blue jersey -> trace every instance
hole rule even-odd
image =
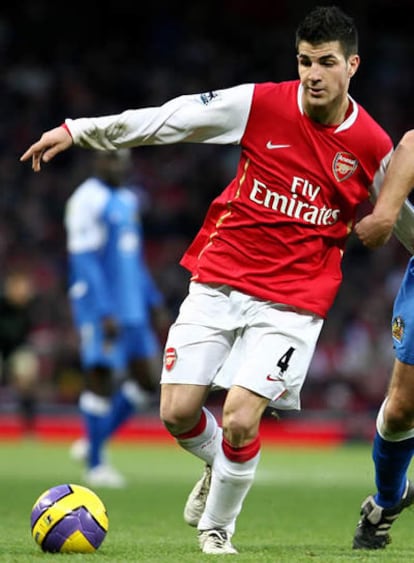
[[[69,266],[69,292],[76,324],[80,326],[87,322],[97,322],[105,316],[112,316],[122,325],[134,325],[148,323],[150,308],[161,303],[162,297],[153,281],[143,257],[142,238],[142,229],[139,217],[139,199],[133,191],[127,188],[111,188],[97,178],[89,178],[78,187],[68,200],[65,212],[65,225],[67,232],[67,243]]]

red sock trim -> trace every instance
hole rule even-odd
[[[70,132],[69,128],[66,123],[62,123],[61,126],[63,128],[68,132],[71,137],[72,137],[71,130]]]
[[[222,448],[225,455],[230,461],[240,463],[246,462],[255,457],[260,450],[261,444],[259,435],[257,435],[252,442],[244,446],[237,448],[232,446],[224,437],[222,443]]]
[[[180,434],[175,437],[179,440],[182,440],[192,438],[198,436],[205,430],[207,423],[207,418],[205,413],[204,410],[202,410],[199,422],[197,424],[193,429],[185,433]]]

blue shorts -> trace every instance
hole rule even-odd
[[[402,362],[407,364],[414,365],[414,256],[408,264],[397,295],[394,302],[392,322],[392,335],[395,353],[396,358]]]
[[[89,368],[97,365],[104,366],[117,371],[123,370],[127,367],[129,362],[134,359],[150,358],[155,356],[159,351],[159,342],[151,326],[147,325],[132,325],[121,327],[119,337],[110,344],[108,344],[103,337],[102,327],[100,322],[86,322],[80,326],[80,355],[83,368]]]

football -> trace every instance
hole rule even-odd
[[[85,487],[74,484],[61,484],[47,490],[39,496],[32,509],[31,516],[31,533],[35,541],[44,552],[59,553],[91,553],[97,550],[102,543],[108,531],[109,523],[107,511],[105,505],[95,492]]]

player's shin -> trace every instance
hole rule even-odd
[[[200,419],[196,426],[190,432],[176,436],[177,443],[186,450],[203,460],[209,465],[212,465],[217,451],[222,441],[222,430],[218,425],[214,415],[207,409],[203,406]]]
[[[207,499],[205,509],[198,523],[198,530],[218,529],[227,531],[231,536],[234,532],[236,520],[241,510],[244,500],[252,485],[260,457],[260,439],[258,435],[252,442],[242,448],[235,448],[224,439],[222,446],[218,451],[213,464],[210,490]]]

